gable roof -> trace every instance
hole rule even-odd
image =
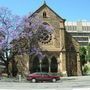
[[[36,13],[41,12],[39,11],[46,7],[50,9],[57,17],[64,21],[66,21],[66,19],[64,19],[61,17],[55,12],[45,3],[43,5],[32,14],[31,15],[31,16],[35,14]],[[30,17],[30,16],[29,15],[29,17]]]

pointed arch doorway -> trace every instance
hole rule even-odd
[[[52,56],[51,61],[51,66],[50,64],[51,70],[52,73],[57,73],[58,71],[58,64],[57,60],[55,56]]]
[[[49,72],[49,61],[47,57],[45,56],[42,60],[42,72]]]
[[[40,66],[38,54],[37,56],[36,54],[32,60],[31,73],[38,72],[40,72]]]

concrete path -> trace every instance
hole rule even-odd
[[[76,77],[62,77],[61,80],[60,80],[55,83],[48,82],[40,83],[32,83],[28,81],[27,81],[24,79],[23,78],[21,82],[18,81],[18,79],[5,79],[5,78],[0,80],[0,89],[3,89],[14,90],[12,89],[17,90],[80,90],[78,89],[82,90],[86,90],[84,89],[89,90],[90,90],[90,76],[80,76]]]

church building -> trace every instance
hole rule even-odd
[[[79,50],[79,43],[68,33],[67,32],[65,28],[65,19],[64,19],[57,14],[45,3],[39,8],[39,9],[34,12],[35,14],[36,12],[38,16],[43,19],[44,23],[45,23],[55,28],[54,29],[54,30],[52,34],[48,35],[47,39],[42,38],[40,45],[42,49],[42,50],[45,54],[46,55],[44,59],[43,59],[41,63],[38,58],[37,60],[37,56],[35,57],[31,60],[29,60],[28,67],[29,71],[32,72],[36,72],[38,70],[38,66],[42,65],[42,72],[50,72],[61,73],[66,76],[70,76],[81,75],[80,59]],[[36,66],[36,67],[34,66],[35,64]],[[38,64],[40,65],[37,65]]]

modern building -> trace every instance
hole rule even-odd
[[[90,43],[90,22],[88,22],[85,20],[81,21],[73,22],[66,21],[65,23],[66,31],[72,35],[72,37],[73,37],[78,41],[81,46],[87,46],[88,44],[89,41]]]

